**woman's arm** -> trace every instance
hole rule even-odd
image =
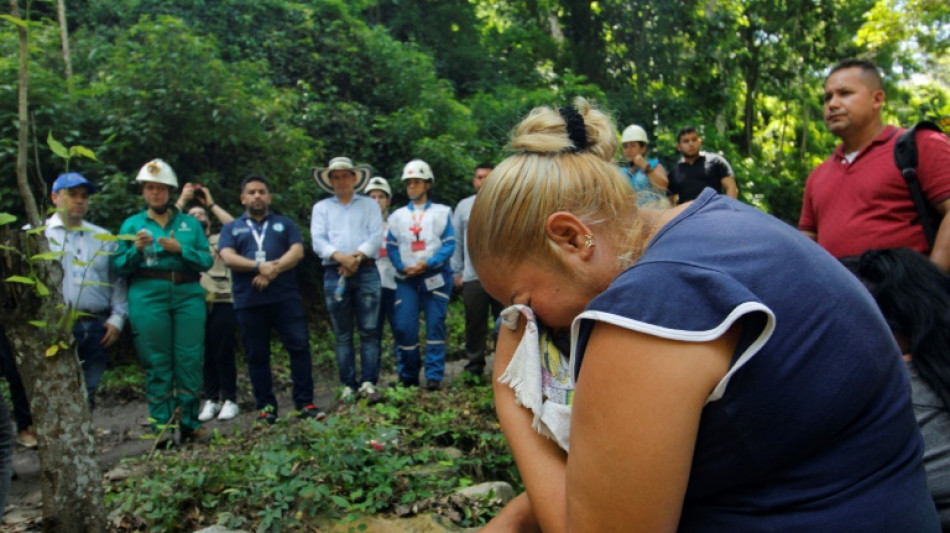
[[[527,493],[521,493],[510,501],[505,506],[485,527],[481,529],[479,533],[541,533],[540,527],[534,515]]]
[[[572,413],[571,446],[566,478],[567,531],[676,532],[687,486],[700,417],[707,397],[727,371],[739,337],[740,327],[735,324],[724,336],[710,342],[692,343],[662,339],[599,322],[592,332],[577,381]]]
[[[555,442],[545,437],[532,428],[533,413],[528,409],[516,404],[514,391],[507,385],[498,382],[498,378],[504,373],[523,335],[525,319],[522,315],[519,320],[519,330],[513,331],[504,326],[500,329],[496,346],[493,374],[493,388],[497,415],[503,432],[511,449],[528,496],[524,501],[516,499],[498,516],[504,521],[505,527],[493,522],[489,526],[502,528],[494,531],[538,531],[538,526],[547,533],[563,531],[566,519],[565,496],[565,467],[566,455]],[[521,524],[521,529],[511,529],[511,524]]]

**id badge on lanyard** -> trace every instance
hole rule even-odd
[[[414,235],[415,239],[410,244],[411,251],[415,253],[426,251],[426,241],[421,239],[422,225],[423,218],[425,214],[425,209],[415,209],[411,211],[412,225],[410,228],[410,232]]]
[[[246,222],[251,231],[253,237],[257,245],[257,250],[255,253],[255,262],[263,263],[267,261],[266,253],[263,247],[267,229],[269,222],[264,222],[260,233],[257,232],[250,221],[246,219]]]

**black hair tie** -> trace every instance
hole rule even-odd
[[[588,146],[587,132],[583,118],[574,107],[560,107],[559,111],[566,123],[567,134],[575,147],[570,151],[575,153],[585,150]]]

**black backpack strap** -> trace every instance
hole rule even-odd
[[[920,121],[900,135],[894,146],[894,161],[906,182],[928,244],[932,248],[935,242],[936,232],[929,208],[923,196],[917,176],[918,152],[916,142],[916,132],[920,130],[931,130],[943,133],[942,129],[931,121]]]

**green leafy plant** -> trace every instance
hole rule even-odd
[[[179,453],[162,452],[151,459],[128,460],[126,465],[140,473],[127,480],[107,487],[107,504],[112,510],[112,523],[126,527],[136,524],[145,531],[189,530],[211,524],[262,531],[302,530],[322,519],[349,520],[368,515],[405,515],[424,510],[444,512],[463,527],[484,524],[498,509],[498,502],[460,501],[454,490],[480,481],[503,479],[518,484],[513,462],[493,415],[489,387],[450,387],[439,394],[427,394],[415,388],[384,388],[384,402],[373,405],[361,402],[345,406],[324,422],[283,418],[276,425],[226,437],[217,435],[208,449],[188,448]],[[449,420],[454,429],[447,433],[442,428]]]

